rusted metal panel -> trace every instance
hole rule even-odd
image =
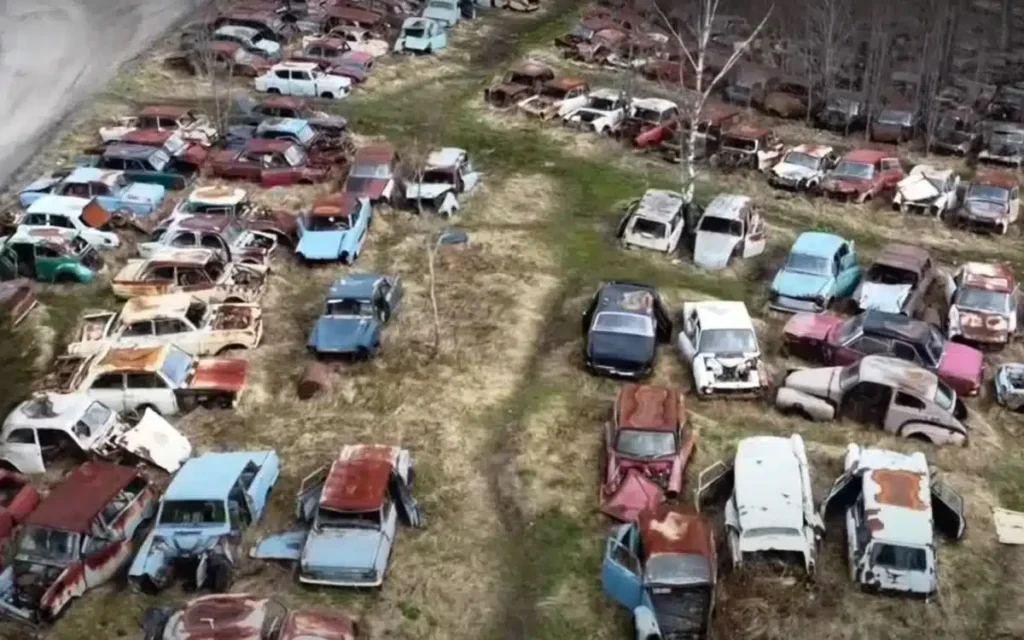
[[[923,272],[925,264],[929,259],[929,253],[925,249],[903,244],[893,243],[884,246],[876,258],[875,263],[906,269],[919,273]]]
[[[35,291],[35,283],[27,279],[18,279],[9,281],[0,282],[0,317],[5,317],[11,322],[12,326],[18,325],[38,303]]]
[[[319,362],[312,362],[305,368],[298,384],[297,394],[300,399],[306,400],[311,398],[325,388],[329,386],[331,375],[331,370],[326,364]]]
[[[727,130],[724,134],[733,137],[747,139],[759,139],[770,134],[772,130],[745,124],[741,124]]]
[[[139,475],[136,469],[92,460],[80,466],[63,479],[24,521],[29,525],[87,534],[91,531],[93,520],[114,497]]]
[[[709,523],[698,514],[684,511],[677,507],[671,508],[662,504],[657,509],[641,513],[639,519],[642,541],[648,558],[658,554],[694,554],[709,558],[714,557],[713,531]]]
[[[122,309],[121,316],[121,323],[131,323],[136,321],[160,317],[180,315],[186,312],[193,301],[193,297],[187,293],[173,293],[159,296],[140,296],[127,301]]]
[[[979,171],[971,182],[981,185],[995,186],[1006,189],[1012,189],[1018,186],[1019,182],[1016,176],[1008,172],[1000,171]]]
[[[618,420],[620,428],[671,432],[677,430],[682,413],[679,392],[671,387],[629,384],[620,391],[618,406]]]
[[[873,149],[857,149],[846,154],[843,159],[858,163],[873,164],[879,162],[884,158],[892,156],[889,153]]]
[[[246,360],[238,358],[204,358],[196,362],[193,376],[189,384],[190,389],[202,390],[206,389],[239,391],[245,388],[249,374],[249,364]]]
[[[388,491],[388,486],[392,472],[392,462],[374,459],[355,459],[353,460],[338,460],[333,463],[326,479],[321,497],[321,506],[331,510],[349,512],[361,512],[370,511],[380,508]]]
[[[96,369],[103,371],[154,372],[161,367],[171,346],[166,345],[157,347],[131,348],[116,348],[108,350],[104,356],[96,364]]]
[[[149,146],[160,147],[176,132],[171,130],[137,129],[128,132],[121,138],[121,142]]]
[[[965,286],[1003,293],[1012,293],[1016,286],[1014,273],[1009,265],[998,263],[985,263],[971,262],[964,265],[963,270],[963,282]]]
[[[112,217],[110,212],[106,209],[94,198],[87,203],[82,209],[81,214],[81,219],[89,226],[95,229],[102,229],[110,223]]]
[[[290,616],[283,629],[280,640],[307,640],[313,638],[328,640],[355,640],[357,633],[357,626],[349,617],[332,614],[328,614],[297,612]]]
[[[908,470],[890,469],[877,469],[872,472],[873,481],[878,485],[879,491],[874,498],[878,504],[893,506],[922,511],[929,509],[929,504],[921,499],[923,477],[919,474]]]
[[[255,153],[283,153],[295,144],[292,141],[283,139],[275,139],[255,138],[247,143],[245,147],[245,151]]]
[[[334,195],[319,199],[314,204],[310,211],[310,215],[316,217],[350,217],[358,202],[359,196],[356,194],[346,192],[341,194]]]

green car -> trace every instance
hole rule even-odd
[[[68,238],[52,233],[20,229],[10,236],[0,239],[0,281],[22,277],[46,282],[87,284],[93,282],[102,266],[102,260],[95,248],[79,236]]]

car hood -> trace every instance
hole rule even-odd
[[[977,340],[981,341],[1006,334],[1009,330],[1010,326],[1008,318],[1002,314],[986,312],[955,307],[959,323],[960,334],[968,340]]]
[[[166,190],[163,186],[155,184],[139,183],[129,183],[121,193],[120,198],[125,201],[132,202],[138,202],[157,203],[162,202],[166,194]]]
[[[836,316],[812,314],[796,314],[787,321],[783,330],[785,336],[820,342],[824,342],[832,330],[843,322],[842,318]]]
[[[981,351],[973,347],[955,342],[948,342],[937,372],[941,378],[972,382],[981,380],[983,366],[983,355]]]
[[[254,43],[257,48],[266,53],[271,57],[278,55],[281,50],[280,44],[271,40],[261,39]]]
[[[238,358],[202,358],[195,365],[192,377],[188,385],[191,390],[215,390],[236,393],[244,389],[248,381],[250,366],[246,360]]]
[[[907,202],[926,201],[930,201],[941,195],[940,191],[933,183],[923,176],[910,176],[900,181],[897,186],[898,191],[902,199]]]
[[[861,284],[857,301],[861,309],[873,309],[893,313],[900,313],[912,289],[912,285],[907,284],[889,285],[866,281]]]
[[[317,570],[353,569],[358,570],[373,569],[376,565],[376,561],[384,539],[382,532],[375,529],[354,529],[312,530],[305,542],[300,560],[302,567]]]
[[[358,177],[351,176],[346,180],[345,190],[350,193],[361,196],[365,196],[372,200],[376,200],[382,197],[385,190],[389,182],[389,179]]]
[[[735,249],[740,243],[742,238],[727,234],[703,231],[698,231],[695,238],[694,261],[698,267],[709,269],[723,269],[727,267],[730,257]]]
[[[327,231],[304,231],[301,236],[295,249],[295,253],[302,256],[308,260],[335,260],[339,259],[342,246],[351,230],[329,230]]]
[[[987,218],[998,219],[1008,214],[1008,207],[1004,204],[986,200],[974,199],[968,199],[965,204],[965,208],[970,215],[983,218]]]
[[[611,360],[634,363],[638,365],[644,365],[653,358],[656,346],[656,340],[652,337],[602,332],[595,332],[590,334],[589,345],[589,351],[593,361]]]
[[[811,274],[783,269],[776,274],[772,284],[772,290],[784,296],[803,299],[813,299],[818,296],[827,296],[835,286],[835,279],[830,276]]]
[[[784,382],[784,387],[792,389],[817,397],[825,399],[829,397],[829,391],[833,379],[843,367],[826,367],[824,368],[801,369],[792,372],[787,375]]]
[[[415,183],[408,185],[406,192],[406,197],[410,199],[432,199],[437,197],[448,191],[454,190],[454,186],[449,184],[429,184]]]
[[[368,347],[377,325],[375,320],[368,318],[327,317],[319,318],[314,328],[309,341],[311,347],[320,352],[349,353],[356,351],[359,347]]]
[[[133,427],[117,435],[113,440],[119,447],[139,457],[172,474],[192,455],[192,446],[187,437],[168,422],[159,414],[147,408],[139,422]]]
[[[635,522],[640,512],[655,508],[666,499],[661,487],[639,470],[630,468],[626,471],[625,476],[618,484],[613,493],[605,498],[600,506],[602,512],[617,520],[624,522]]]
[[[445,23],[451,23],[457,21],[457,11],[449,10],[436,7],[428,7],[421,13],[421,17],[433,19]]]
[[[815,174],[815,170],[801,165],[787,163],[783,162],[776,165],[771,170],[776,176],[790,180],[799,180],[809,178]]]

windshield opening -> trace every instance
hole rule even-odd
[[[661,222],[638,216],[634,218],[634,222],[632,226],[632,232],[654,238],[663,238],[667,236],[667,225]]]
[[[840,177],[866,180],[870,180],[875,175],[875,169],[873,165],[861,162],[854,162],[847,160],[843,160],[838,164],[833,172],[833,176]]]
[[[325,315],[336,317],[372,317],[374,313],[374,304],[369,300],[345,299],[327,301]]]
[[[871,550],[871,564],[896,570],[925,572],[927,568],[927,556],[924,548],[881,543],[875,543]]]
[[[319,529],[329,528],[346,529],[356,528],[377,529],[381,527],[381,510],[353,512],[338,511],[324,508],[320,508],[317,512],[315,527]]]
[[[260,634],[259,640],[278,640],[280,632],[287,616],[287,611],[285,607],[273,599],[268,599],[263,607],[263,613],[264,619]],[[170,626],[166,628],[174,628]]]
[[[783,163],[795,165],[810,169],[818,169],[821,159],[802,152],[788,152],[782,160]]]
[[[956,394],[950,387],[940,380],[939,379],[936,392],[934,399],[935,403],[942,409],[946,411],[952,412],[956,399]]]
[[[633,112],[633,117],[644,122],[655,124],[659,123],[661,118],[660,112],[654,110],[638,107],[634,107]]]
[[[228,522],[224,501],[206,500],[165,500],[162,504],[158,524],[177,525],[183,524],[188,525],[199,525],[222,524]]]
[[[965,286],[957,290],[954,304],[962,308],[1003,314],[1010,313],[1011,294],[1004,292],[1000,292]]]
[[[822,275],[829,276],[833,275],[833,271],[834,261],[829,258],[798,253],[791,253],[786,263],[785,270],[815,275]]]
[[[652,320],[647,316],[638,314],[606,311],[597,314],[592,329],[596,332],[601,332],[654,337],[655,333]]]
[[[758,528],[743,529],[742,536],[745,539],[771,537],[802,537],[803,535],[800,530],[784,527],[762,527]]]
[[[113,414],[112,410],[99,402],[92,402],[82,416],[76,423],[73,428],[74,433],[81,438],[89,438],[101,431]]]
[[[549,86],[545,86],[541,92],[541,95],[550,98],[557,100],[561,100],[564,99],[568,92],[564,88]]]
[[[437,168],[424,171],[420,180],[421,184],[430,184],[449,185],[454,184],[453,170],[446,168]]]
[[[74,560],[78,543],[78,534],[69,532],[46,528],[26,525],[20,534],[17,549],[17,555],[23,555],[63,564]]]
[[[876,122],[884,125],[907,126],[911,125],[912,113],[893,110],[884,110],[876,117]]]
[[[505,81],[506,84],[524,85],[528,86],[533,84],[533,78],[528,75],[516,73],[513,72],[507,75]]]
[[[728,135],[723,135],[721,139],[721,146],[732,149],[744,151],[755,151],[757,146],[757,141],[754,139],[740,138]]]
[[[177,347],[172,345],[169,348],[165,359],[160,370],[163,375],[176,387],[183,387],[187,377],[191,369],[192,359],[189,354]]]
[[[698,231],[713,233],[725,234],[740,237],[743,235],[743,226],[741,221],[733,219],[728,219],[705,215],[700,222]]]
[[[1009,201],[1010,191],[1004,188],[995,186],[980,184],[972,184],[967,195],[967,199],[974,199],[991,201],[999,203],[1004,203]]]
[[[346,215],[329,216],[317,215],[310,215],[306,217],[305,224],[307,230],[312,231],[324,231],[347,230],[351,229],[351,218]]]
[[[944,351],[945,341],[936,329],[932,328],[931,329],[925,343],[925,348],[932,362],[937,363],[941,361]]]
[[[387,179],[392,177],[392,170],[390,164],[366,164],[362,165],[356,165],[348,177],[378,179]]]
[[[992,133],[991,140],[993,144],[997,144],[1015,146],[1024,145],[1024,132],[1020,131],[1004,131],[995,131]]]
[[[756,337],[753,331],[748,329],[707,329],[700,332],[698,352],[722,354],[729,353],[749,353],[758,351],[758,347]]]
[[[425,29],[422,27],[408,27],[404,29],[405,36],[412,38],[420,38],[424,37],[425,33]]]
[[[869,269],[865,279],[870,282],[886,285],[916,285],[917,281],[917,274],[912,271],[888,265],[875,263]]]
[[[602,97],[590,97],[588,103],[589,108],[599,111],[612,111],[618,109],[615,101],[611,99]]]
[[[844,392],[854,386],[858,380],[858,373],[857,364],[853,364],[842,368],[840,372],[839,385]]]
[[[651,586],[649,590],[659,628],[664,637],[678,637],[682,638],[697,637],[706,628],[708,611],[712,601],[711,587],[705,585],[684,587]]]
[[[667,457],[675,454],[677,449],[675,432],[662,432],[642,431],[631,429],[622,429],[617,436],[616,451],[623,456],[640,459],[651,459]]]

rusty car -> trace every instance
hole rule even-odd
[[[318,357],[350,356],[359,359],[367,359],[377,354],[381,346],[384,327],[396,316],[401,307],[404,290],[400,277],[368,274],[350,274],[335,281],[331,286],[325,298],[321,314],[311,332],[307,342],[308,349]]]
[[[94,198],[90,199],[71,196],[45,195],[32,203],[25,212],[15,218],[16,231],[20,229],[31,232],[52,233],[68,240],[78,237],[86,241],[98,250],[112,250],[121,247],[121,238],[112,228],[114,224],[114,216]]]
[[[132,587],[144,593],[154,593],[166,588],[177,574],[188,573],[190,585],[197,589],[209,588],[218,593],[227,591],[232,584],[242,536],[247,528],[258,523],[266,510],[271,492],[279,477],[280,461],[275,450],[208,453],[188,460],[175,475],[160,501],[153,527],[143,541],[128,571],[128,579]]]
[[[120,141],[126,133],[139,129],[171,130],[180,132],[184,140],[201,144],[208,147],[216,143],[219,138],[217,129],[207,116],[183,107],[152,105],[144,108],[135,116],[118,118],[113,125],[101,127],[98,132],[102,142]]]
[[[885,108],[871,118],[869,126],[869,141],[898,144],[907,142],[915,138],[923,126],[922,116],[914,108],[898,102],[890,102]]]
[[[887,592],[928,597],[937,592],[939,585],[938,562],[934,531],[953,542],[963,541],[967,531],[964,498],[946,483],[938,480],[923,452],[904,453],[849,444],[844,460],[844,472],[834,483],[828,495],[820,506],[820,516],[825,522],[843,516],[847,541],[847,557],[851,579],[869,593]]]
[[[12,560],[0,575],[0,616],[31,623],[51,622],[66,609],[72,600],[83,596],[86,591],[112,581],[130,560],[134,548],[132,540],[142,524],[152,516],[156,498],[153,486],[138,469],[92,460],[78,467],[57,484],[24,521],[13,544]]]
[[[237,42],[222,40],[203,40],[188,48],[172,52],[163,57],[164,64],[177,69],[182,69],[194,75],[210,75],[216,77],[241,77],[254,78],[266,72],[275,62],[267,52],[248,50]]]
[[[227,138],[227,146],[230,150],[243,148],[254,139],[290,141],[299,145],[308,157],[308,164],[312,166],[321,166],[342,165],[347,163],[348,157],[354,150],[354,145],[345,131],[326,131],[318,129],[309,122],[299,118],[265,118],[258,124],[251,127],[237,125],[230,128]]]
[[[590,91],[590,87],[586,80],[579,78],[560,78],[545,82],[537,94],[521,100],[517,105],[517,110],[529,116],[547,120],[564,117],[568,113],[586,104]]]
[[[717,270],[729,268],[735,259],[756,257],[764,252],[767,241],[767,224],[759,206],[749,196],[734,194],[718,195],[704,210],[695,229],[693,257],[694,264],[702,269]]]
[[[329,468],[322,467],[303,478],[296,500],[295,515],[303,529],[265,538],[252,549],[251,554],[255,558],[297,561],[298,580],[305,584],[348,587],[378,587],[383,583],[393,553],[400,520],[413,527],[423,527],[423,516],[412,494],[414,467],[410,451],[399,447],[384,445],[344,445]]]
[[[1020,182],[1016,175],[1008,171],[978,171],[968,185],[962,206],[953,213],[952,224],[956,227],[962,227],[977,231],[991,231],[1005,236],[1011,225],[1016,223],[1019,216],[1020,205],[1019,188]]]
[[[602,585],[606,594],[629,611],[637,638],[682,638],[704,640],[711,637],[711,625],[715,604],[718,558],[716,550],[714,529],[710,521],[700,514],[680,508],[661,505],[655,509],[642,512],[636,522],[623,524],[616,528],[608,538],[602,568]]]
[[[477,188],[480,184],[481,174],[475,167],[472,159],[466,150],[452,147],[445,147],[429,153],[420,171],[404,185],[403,201],[406,206],[417,211],[434,211],[447,218],[458,213],[461,206],[459,198]]]
[[[132,145],[139,145],[157,148],[162,150],[180,163],[193,166],[197,168],[204,164],[209,154],[209,149],[203,145],[185,140],[180,131],[172,130],[137,129],[127,133],[117,142]],[[107,147],[104,146],[96,149],[86,150],[91,153],[100,152]]]
[[[983,147],[977,155],[979,163],[1008,165],[1019,170],[1024,166],[1024,126],[1006,123],[990,125],[984,136]]]
[[[952,169],[940,169],[928,164],[918,164],[902,179],[897,183],[891,206],[896,211],[903,213],[909,212],[930,215],[936,219],[960,208],[960,177],[954,173]]]
[[[819,110],[814,114],[814,122],[816,127],[847,135],[852,132],[859,131],[867,127],[868,98],[863,92],[844,90],[835,90],[830,93]]]
[[[700,161],[709,158],[720,150],[723,132],[734,128],[740,123],[740,111],[731,107],[707,106],[701,112],[694,141],[695,147],[693,151],[694,159]],[[661,157],[670,162],[678,164],[681,160],[681,153],[688,148],[690,133],[688,118],[681,118],[677,124],[671,123],[663,127],[652,129],[640,135],[636,140],[637,146],[643,148],[649,144],[657,144]]]
[[[768,172],[768,183],[773,187],[811,193],[819,192],[824,177],[839,162],[833,147],[827,145],[801,144],[788,150]]]
[[[4,562],[8,556],[7,550],[8,546],[15,536],[19,526],[36,507],[41,499],[40,493],[30,482],[29,478],[17,471],[6,468],[0,468],[0,563]]]
[[[719,149],[708,158],[712,166],[727,169],[745,168],[765,172],[771,169],[782,157],[785,146],[771,129],[762,128],[741,124],[724,131],[719,139]]]
[[[328,113],[314,109],[307,98],[283,96],[270,96],[258,102],[247,96],[240,97],[235,102],[235,113],[228,118],[232,124],[256,127],[266,119],[289,118],[305,120],[317,131],[335,137],[341,137],[348,129],[348,120],[342,116]]]
[[[357,149],[352,160],[352,164],[344,185],[343,192],[358,197],[365,197],[373,204],[385,202],[394,207],[400,205],[406,187],[402,172],[402,159],[395,147],[388,143],[379,143],[365,146]]]
[[[390,44],[366,28],[352,25],[340,25],[321,35],[303,37],[302,43],[304,47],[311,41],[320,39],[324,37],[344,40],[351,51],[370,55],[374,58],[385,56],[390,50]]]
[[[930,149],[938,152],[963,157],[978,151],[982,140],[978,118],[974,110],[967,107],[958,107],[944,112],[939,116],[930,139]]]
[[[1007,362],[998,367],[994,379],[994,384],[996,395],[996,400],[998,404],[1012,411],[1019,412],[1024,409],[1024,363],[1016,362]]]
[[[518,104],[527,98],[538,94],[545,84],[554,80],[554,72],[549,66],[529,61],[505,73],[501,80],[484,90],[484,99],[486,103],[496,107],[510,107]]]
[[[145,240],[137,244],[137,251],[140,257],[149,258],[172,249],[209,249],[215,251],[219,258],[226,262],[236,261],[244,264],[267,265],[275,252],[278,242],[276,234],[257,230],[264,225],[254,225],[251,220],[241,219],[226,215],[197,215],[189,217],[172,217],[154,229]]]
[[[862,310],[875,309],[916,317],[922,314],[927,303],[926,297],[938,273],[937,267],[927,250],[909,245],[890,243],[882,247],[871,265],[865,270],[863,278],[852,297],[858,308]]]
[[[311,184],[328,181],[333,174],[331,166],[315,164],[316,158],[309,155],[299,144],[287,139],[269,139],[255,138],[246,143],[242,148],[235,150],[223,150],[213,153],[209,164],[211,176],[254,181],[265,187]]]
[[[626,117],[616,135],[635,146],[640,146],[637,142],[639,136],[654,129],[674,127],[680,118],[680,110],[678,105],[673,101],[661,98],[634,98],[631,102]]]
[[[26,278],[15,277],[17,274],[5,274],[2,255],[0,255],[0,323],[7,323],[13,327],[17,326],[25,320],[31,311],[38,306],[38,300],[36,294],[36,286],[32,281]]]
[[[893,152],[873,149],[858,149],[845,154],[826,176],[822,183],[822,192],[831,199],[856,202],[860,205],[894,189],[904,175],[900,160]]]
[[[170,248],[147,259],[131,259],[114,275],[111,286],[114,295],[121,299],[178,292],[187,292],[207,302],[258,302],[263,296],[267,287],[267,268],[249,263],[223,262],[212,249],[180,249]]]
[[[191,456],[192,447],[188,439],[158,414],[148,410],[139,415],[119,414],[100,402],[80,393],[62,394],[45,392],[34,395],[21,403],[5,418],[0,435],[0,461],[3,467],[27,474],[42,474],[48,470],[49,465],[75,459],[90,458],[134,464],[140,460],[172,474]]]
[[[862,270],[858,263],[855,242],[834,234],[816,231],[808,231],[800,234],[791,247],[785,263],[776,273],[771,283],[769,293],[769,307],[774,311],[789,313],[797,312],[823,313],[838,301],[846,298],[854,291],[862,276]]]
[[[109,143],[103,150],[101,155],[81,158],[83,165],[103,170],[123,172],[125,179],[133,183],[152,184],[159,185],[168,190],[180,190],[196,179],[201,169],[199,164],[173,155],[163,148],[121,141]],[[200,151],[195,156],[204,160],[208,151],[200,145],[193,145]],[[156,132],[161,134],[170,132]]]
[[[100,310],[88,310],[82,313],[72,334],[66,351],[71,355],[90,356],[110,347],[146,347],[172,343],[192,355],[223,355],[254,348],[259,345],[263,335],[263,314],[258,305],[245,303],[209,304],[185,292],[149,296],[139,296],[126,301],[120,312]]]
[[[723,91],[726,101],[743,106],[761,108],[767,95],[775,90],[779,79],[779,73],[776,69],[757,67],[741,67],[725,85]]]
[[[604,442],[599,467],[603,480],[600,491],[601,511],[622,522],[634,522],[642,511],[655,508],[667,499],[675,498],[683,491],[688,466],[696,448],[696,437],[686,426],[686,412],[682,390],[673,387],[627,384],[620,389],[613,408],[611,421],[605,425]]]
[[[169,217],[163,220],[163,224],[172,224],[188,218],[202,218],[208,216],[218,218],[225,216],[237,221],[248,230],[270,234],[276,238],[278,246],[294,247],[297,239],[297,219],[291,212],[272,210],[253,201],[245,189],[226,185],[215,185],[196,188],[176,204]],[[146,233],[153,233],[153,228],[145,228]],[[240,261],[246,261],[244,254]],[[211,223],[216,227],[220,223]]]
[[[32,279],[37,281],[67,284],[74,283],[88,284],[93,282],[103,267],[104,261],[95,248],[80,236],[66,238],[57,230],[22,228],[10,236],[0,238],[0,279],[7,281],[16,278]]]
[[[1007,345],[1016,336],[1018,329],[1018,301],[1019,291],[1013,270],[1009,264],[995,263],[966,262],[958,267],[947,283],[949,308],[946,326],[949,339],[985,347],[998,347]]]
[[[623,247],[628,249],[639,248],[662,252],[669,255],[678,251],[684,239],[688,241],[692,235],[702,210],[698,205],[688,203],[681,193],[660,189],[648,189],[640,199],[630,202],[617,230],[617,234]]]
[[[50,172],[38,178],[20,190],[18,196],[20,204],[26,208],[47,195],[67,196],[95,201],[109,212],[145,217],[153,214],[160,209],[167,195],[165,188],[158,184],[130,181],[125,171],[102,169],[91,167],[77,167],[69,171]],[[161,152],[147,147],[141,147],[149,152]]]
[[[774,86],[767,90],[761,106],[769,114],[781,118],[792,119],[803,118],[807,116],[809,111],[813,111],[814,105],[810,103],[812,90],[806,79],[793,77],[782,77]]]
[[[213,594],[196,597],[182,608],[160,607],[147,610],[143,623],[144,640],[206,640],[212,628],[220,637],[241,640],[355,640],[361,636],[357,623],[348,616],[337,611],[325,613],[290,610],[273,598],[240,593]]]
[[[708,398],[713,396],[759,398],[770,382],[761,355],[758,338],[746,305],[739,301],[712,300],[697,302],[684,302],[681,315],[682,326],[676,337],[676,345],[682,360],[689,365],[697,398]]]
[[[589,93],[585,103],[577,108],[564,114],[562,120],[564,125],[580,130],[595,132],[601,135],[611,135],[617,132],[625,119],[627,110],[630,106],[627,102],[626,96],[617,90],[605,88],[598,88]]]

